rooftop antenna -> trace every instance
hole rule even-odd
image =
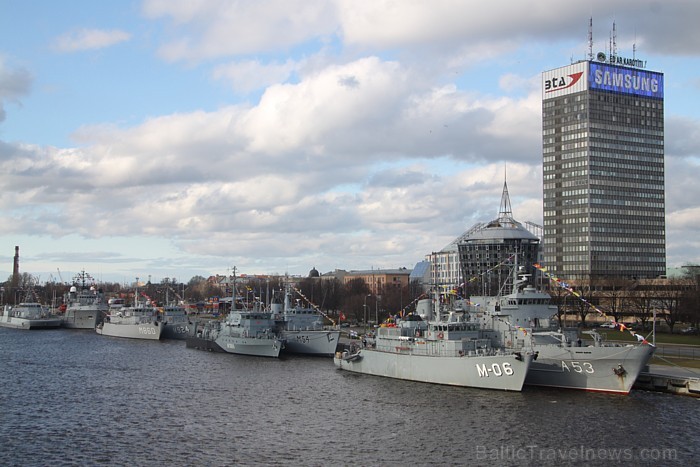
[[[502,197],[499,210],[499,221],[510,221],[513,217],[511,205],[507,185],[507,168],[504,163],[504,184],[503,188]]]
[[[612,39],[612,51],[611,51],[613,56],[617,56],[616,36],[616,25],[614,21],[613,20]]]
[[[589,18],[588,39],[588,59],[590,62],[593,58],[593,22],[592,17]]]

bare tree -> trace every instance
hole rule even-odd
[[[577,300],[576,297],[569,297],[569,292],[562,288],[556,286],[549,289],[549,293],[552,298],[552,304],[557,305],[557,318],[559,327],[564,327],[565,314],[571,311],[571,300]]]
[[[653,316],[653,312],[658,303],[657,296],[658,294],[655,288],[644,287],[644,288],[639,287],[635,290],[630,302],[630,308],[633,312],[636,319],[641,323],[642,329],[648,329],[648,322]]]
[[[681,304],[683,297],[690,284],[688,279],[676,278],[668,280],[667,285],[658,291],[658,300],[663,312],[662,315],[672,334],[676,323],[682,321],[683,311]]]
[[[366,298],[370,293],[369,287],[362,278],[355,278],[345,284],[345,297],[343,301],[342,309],[347,318],[358,322],[364,320],[365,316],[364,306],[366,302]]]
[[[618,277],[610,277],[602,279],[598,283],[600,290],[597,295],[601,308],[605,310],[607,314],[612,315],[617,323],[623,321],[623,317],[629,313],[627,309],[630,304],[629,294],[630,289],[633,285],[633,281]]]
[[[693,325],[697,330],[700,323],[700,266],[690,266],[689,264],[683,278],[687,280],[688,287],[685,292],[682,302],[682,316],[685,321]]]

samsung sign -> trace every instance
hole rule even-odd
[[[596,89],[659,98],[663,98],[663,74],[643,70],[619,67],[590,62],[589,75],[588,81],[590,89]]]

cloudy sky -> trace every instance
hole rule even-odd
[[[669,267],[700,261],[700,27],[700,1],[633,0],[573,2],[498,0],[487,2],[444,0],[251,1],[217,0],[72,1],[0,0],[0,278],[10,275],[15,245],[20,246],[20,269],[44,281],[71,277],[83,268],[100,280],[125,282],[140,278],[189,280],[194,275],[226,274],[235,265],[240,272],[306,274],[310,270],[412,267],[427,254],[440,249],[476,223],[496,218],[506,170],[515,219],[542,223],[541,72],[587,57],[588,20],[593,15],[593,51],[608,51],[614,21],[618,55],[646,60],[648,69],[665,72],[667,254]]]

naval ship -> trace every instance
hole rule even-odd
[[[438,313],[437,320],[432,320],[431,299],[418,302],[416,313],[395,319],[394,323],[378,327],[375,339],[371,344],[335,353],[334,362],[339,369],[359,373],[422,382],[458,386],[513,391],[521,391],[533,358],[532,354],[524,349],[510,350],[494,345],[477,323],[464,320],[468,315],[449,312],[447,316],[440,316],[439,300],[432,300]],[[421,309],[428,309],[427,313],[421,313]]]
[[[157,312],[150,302],[138,302],[138,292],[137,292],[134,306],[121,306],[121,303],[114,302],[114,306],[111,306],[109,314],[105,316],[104,321],[96,326],[95,330],[100,335],[135,339],[160,340],[164,325],[157,320]]]
[[[65,310],[62,319],[62,325],[67,328],[82,329],[93,329],[102,322],[104,316],[109,310],[109,306],[102,290],[96,289],[94,285],[89,285],[90,282],[94,282],[93,278],[85,271],[81,271],[74,279],[74,284],[64,298]]]
[[[647,343],[623,344],[605,343],[600,334],[593,330],[582,332],[591,339],[581,340],[577,329],[562,329],[553,327],[556,319],[557,306],[551,304],[551,295],[538,290],[530,284],[530,275],[524,273],[517,263],[517,254],[508,279],[502,286],[502,291],[511,286],[510,292],[493,296],[471,296],[468,303],[469,310],[482,329],[493,329],[490,334],[495,345],[502,345],[511,350],[530,350],[536,355],[524,383],[532,385],[615,393],[628,394],[639,374],[643,370],[654,353],[655,348]]]
[[[224,320],[209,320],[205,322],[196,322],[192,334],[186,338],[186,347],[217,352],[223,352],[243,355],[269,357],[277,358],[286,343],[277,332],[276,324],[271,312],[265,309],[264,304],[256,298],[252,303],[243,303],[236,300],[237,293],[235,267],[234,269],[232,291],[231,310]]]
[[[284,289],[284,300],[274,299],[270,306],[274,318],[275,318],[279,335],[285,342],[283,353],[290,353],[321,356],[333,356],[339,343],[340,330],[324,327],[324,315],[316,308],[312,307],[310,301],[305,307],[300,299],[293,300],[289,285]]]
[[[171,304],[158,308],[158,313],[157,320],[163,324],[162,339],[168,339],[185,340],[190,334],[193,327],[193,323],[190,319],[184,306],[179,304]]]
[[[58,328],[61,324],[61,320],[59,317],[50,315],[40,303],[28,296],[23,302],[13,306],[5,305],[0,316],[0,326],[9,328],[22,329],[41,329]]]
[[[265,310],[261,302],[256,301],[251,308],[237,308],[234,300],[233,305],[234,308],[223,321],[215,320],[210,320],[203,324],[199,322],[195,323],[193,334],[186,337],[186,347],[217,352],[223,352],[244,355],[269,357],[278,358],[285,342],[275,331],[276,325],[271,313]]]

